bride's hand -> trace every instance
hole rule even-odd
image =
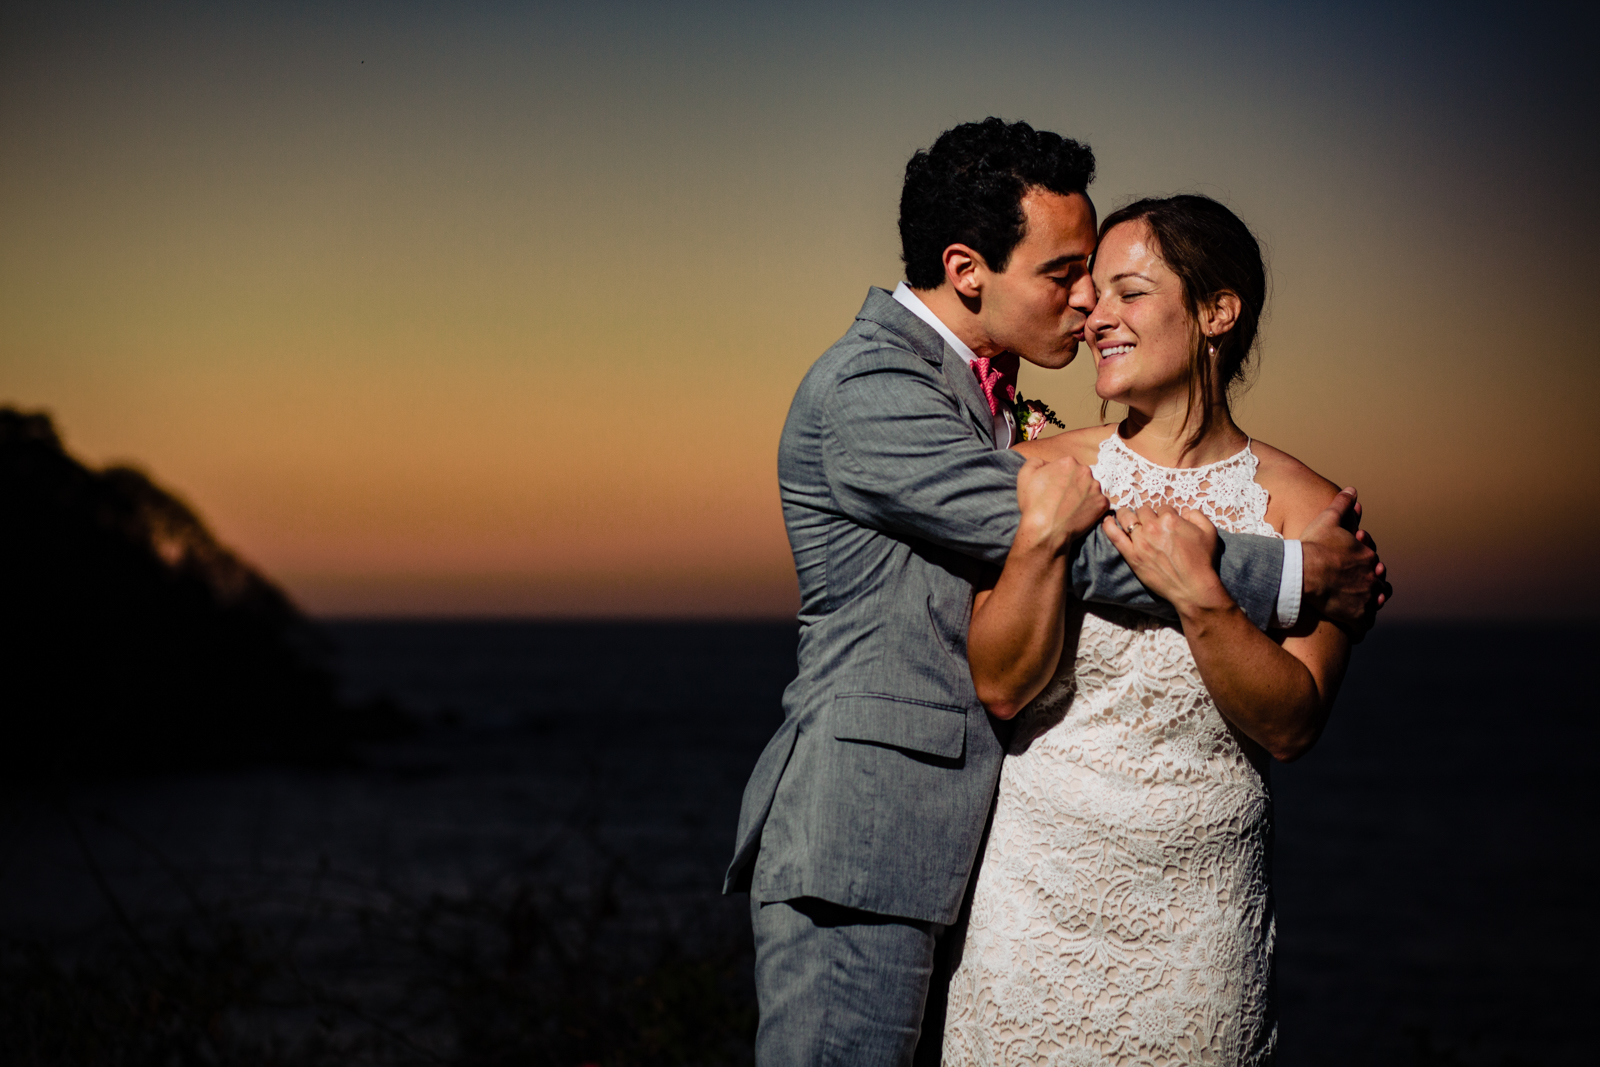
[[[1022,516],[1017,537],[1018,541],[1053,552],[1061,552],[1073,541],[1087,533],[1111,507],[1089,467],[1068,456],[1052,461],[1029,459],[1019,471],[1017,483],[1018,503]]]
[[[1222,585],[1215,566],[1220,540],[1214,525],[1199,511],[1179,512],[1169,506],[1156,509],[1145,506],[1135,511],[1124,507],[1105,519],[1103,529],[1138,577],[1150,591],[1172,603],[1181,614],[1231,604],[1231,598]]]

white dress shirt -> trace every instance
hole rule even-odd
[[[1296,624],[1300,615],[1303,587],[1303,549],[1299,540],[1285,540],[1283,562],[1279,593],[1272,623],[1273,628],[1290,629]],[[952,350],[970,367],[976,355],[915,293],[903,280],[893,292],[893,298],[934,329]],[[1013,415],[1003,404],[1000,413],[993,416],[993,430],[997,449],[1009,448],[1014,438]]]

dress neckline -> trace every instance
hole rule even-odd
[[[1157,470],[1187,473],[1192,472],[1202,472],[1236,462],[1247,456],[1253,457],[1252,444],[1254,439],[1247,435],[1246,443],[1240,451],[1216,461],[1190,468],[1174,467],[1159,464],[1141,455],[1135,451],[1121,439],[1119,431],[1115,430],[1102,442],[1101,449],[1105,448],[1107,444],[1112,444],[1115,448],[1143,465]]]

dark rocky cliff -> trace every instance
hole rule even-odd
[[[0,771],[32,777],[236,763],[264,759],[327,760],[339,758],[354,740],[401,729],[402,716],[385,707],[351,707],[341,703],[323,639],[281,590],[223,547],[184,503],[129,466],[92,470],[67,453],[48,416],[0,407]]]

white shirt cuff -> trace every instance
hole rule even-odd
[[[1299,540],[1285,540],[1284,553],[1280,587],[1272,627],[1276,629],[1292,629],[1298,622],[1302,604],[1303,580],[1303,560],[1302,545]]]

